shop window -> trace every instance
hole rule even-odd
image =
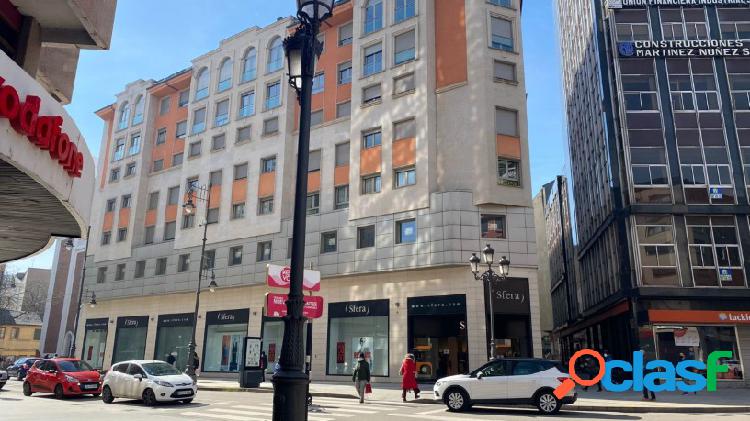
[[[654,332],[656,337],[657,359],[669,361],[676,365],[681,359],[681,355],[684,355],[685,359],[706,362],[709,354],[714,351],[731,351],[734,357],[727,359],[722,358],[718,363],[730,366],[727,373],[717,373],[717,380],[736,380],[745,379],[740,358],[740,351],[735,328],[731,326],[654,326]]]
[[[117,328],[115,336],[115,343],[112,358],[112,363],[129,360],[140,360],[144,358],[149,316],[117,317]]]
[[[506,238],[506,220],[505,215],[486,215],[484,213],[481,217],[481,238]]]
[[[691,267],[693,274],[693,279],[696,286],[745,286],[745,278],[735,220],[733,216],[686,216]]]
[[[675,245],[674,230],[671,216],[649,215],[636,215],[635,219],[638,243],[638,252],[641,269],[641,285],[669,285],[680,286],[680,280],[678,271]]]
[[[206,330],[204,344],[204,350],[202,362],[202,372],[238,372],[242,361],[243,343],[244,338],[247,334],[247,325],[249,314],[249,309],[240,309],[236,310],[206,312]]]
[[[84,338],[81,359],[96,369],[102,369],[106,347],[108,328],[108,318],[100,318],[96,319],[86,319],[85,323]]]
[[[188,348],[185,343],[185,338],[190,338],[192,333],[193,317],[193,313],[186,313],[182,314],[173,314],[159,315],[157,322],[157,330],[154,353],[154,358],[165,361],[171,356],[175,359],[173,366],[182,372],[187,367],[188,357]]]
[[[374,300],[345,303],[330,303],[328,309],[329,324],[328,329],[327,375],[351,375],[360,353],[364,355],[370,366],[371,375],[377,377],[389,375],[388,365],[389,347],[389,300]]]

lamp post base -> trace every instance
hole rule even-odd
[[[307,406],[307,390],[309,383],[309,379],[306,373],[293,371],[279,371],[273,375],[272,382],[274,386],[273,405],[274,409],[272,421],[302,421],[306,420]]]

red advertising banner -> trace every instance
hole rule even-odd
[[[290,284],[290,268],[286,266],[267,264],[267,285],[271,287],[284,288],[289,288]],[[321,277],[319,271],[309,270],[304,270],[303,281],[303,289],[309,291],[319,291]]]
[[[271,342],[268,346],[268,354],[267,358],[269,362],[275,362],[276,360],[276,344]]]
[[[345,342],[337,342],[336,348],[337,350],[336,358],[336,362],[337,364],[341,364],[345,363],[346,359],[346,357]]]
[[[288,298],[287,294],[266,293],[266,315],[270,317],[283,317],[287,315],[287,311],[286,302]],[[304,301],[303,316],[312,319],[319,318],[322,316],[323,308],[323,297],[317,296],[304,296]]]

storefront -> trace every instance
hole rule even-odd
[[[360,353],[364,353],[366,358],[370,364],[371,375],[377,377],[389,376],[389,299],[350,302],[329,303],[328,308],[328,333],[326,374],[335,375],[350,376]]]
[[[85,361],[95,368],[102,369],[103,367],[108,331],[108,318],[97,318],[93,319],[86,319],[85,324],[84,340],[82,350],[81,359]]]
[[[469,372],[467,327],[466,320],[466,296],[462,294],[449,295],[416,297],[407,297],[408,333],[408,349],[416,356],[417,376],[418,381],[433,381],[440,377]]]
[[[204,348],[201,369],[205,372],[238,372],[242,356],[243,342],[248,330],[249,308],[242,309],[215,311],[206,313],[204,344]]]
[[[533,353],[528,280],[524,278],[508,278],[507,280],[495,283],[493,287],[493,295],[492,300],[494,315],[496,355],[508,357],[533,357]],[[489,292],[489,285],[485,282],[485,314],[490,315],[488,298]],[[486,319],[487,335],[487,343],[489,344],[491,323],[488,315]]]
[[[129,360],[137,360],[144,359],[145,354],[146,340],[148,328],[149,316],[127,316],[123,317],[118,317],[115,337],[114,350],[112,360],[112,364],[122,361]]]
[[[284,325],[283,318],[264,317],[263,320],[261,333],[262,339],[262,349],[266,356],[267,361],[266,374],[273,374],[274,365],[278,360],[280,355],[282,342],[283,341]]]
[[[187,367],[188,353],[188,346],[191,340],[192,330],[194,315],[191,313],[183,313],[181,314],[175,314],[161,315],[158,317],[156,338],[154,350],[154,359],[167,361],[170,355],[175,356],[175,367],[182,372]]]

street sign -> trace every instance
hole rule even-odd
[[[287,315],[287,309],[286,302],[288,298],[287,294],[266,293],[266,315],[269,317],[283,317]],[[317,296],[304,296],[303,316],[310,319],[313,319],[322,317],[323,307],[323,297]]]
[[[290,268],[286,266],[267,264],[267,285],[271,287],[284,288],[289,288],[291,279],[290,274]],[[319,291],[321,277],[319,271],[309,270],[304,270],[303,281],[303,289],[309,291]]]

